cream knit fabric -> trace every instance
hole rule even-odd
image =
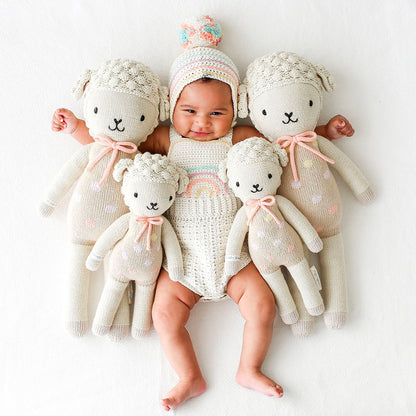
[[[174,228],[180,243],[184,260],[184,277],[180,282],[185,286],[206,299],[218,299],[224,296],[228,279],[224,271],[225,252],[227,237],[239,205],[233,193],[219,177],[219,164],[226,156],[232,145],[232,129],[225,137],[206,142],[200,142],[181,137],[172,126],[170,132],[170,147],[168,157],[188,172],[190,181],[187,190],[176,198],[175,202],[166,215]],[[246,247],[241,256],[241,269],[251,262]]]

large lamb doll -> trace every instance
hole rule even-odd
[[[113,179],[112,172],[115,163],[122,158],[132,158],[137,152],[137,146],[142,143],[158,124],[159,119],[166,119],[168,107],[167,100],[167,89],[161,87],[158,77],[151,69],[140,63],[130,60],[117,59],[106,62],[95,71],[87,70],[80,78],[73,92],[77,99],[84,95],[84,115],[90,134],[94,139],[94,143],[82,147],[63,167],[47,191],[41,204],[40,209],[42,215],[48,216],[75,182],[77,183],[69,204],[68,219],[70,246],[68,273],[68,285],[65,318],[68,330],[75,336],[81,336],[86,332],[88,325],[88,313],[87,309],[90,272],[85,268],[85,262],[94,244],[102,232],[119,217],[128,211],[120,191],[121,184]],[[128,328],[129,318],[127,310],[121,320],[119,330],[125,332]]]
[[[277,142],[288,151],[290,163],[284,168],[279,193],[289,199],[307,217],[322,239],[324,246],[319,255],[325,308],[324,320],[328,328],[340,328],[345,322],[347,314],[347,298],[343,241],[341,231],[341,218],[342,214],[341,199],[335,179],[330,170],[328,164],[334,168],[347,183],[359,201],[365,204],[371,201],[374,196],[368,181],[358,168],[347,156],[328,140],[314,133],[322,106],[322,90],[333,91],[333,79],[322,65],[314,65],[293,53],[273,53],[257,59],[249,65],[246,78],[240,90],[240,117],[249,115],[255,126],[263,135],[273,142]],[[294,327],[298,335],[307,335],[312,327],[312,318],[305,314]]]

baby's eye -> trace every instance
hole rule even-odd
[[[94,107],[94,108],[93,110],[96,115],[98,112],[98,107]]]
[[[269,180],[270,179],[272,178],[272,174],[270,172],[268,175]]]
[[[221,115],[222,113],[217,111],[216,112],[212,112],[211,115],[217,116],[215,115]]]
[[[196,110],[191,109],[186,109],[185,111],[191,114],[197,113],[194,111]]]
[[[265,109],[263,109],[262,112],[262,114],[266,116],[267,114],[267,113]]]
[[[143,114],[140,119],[140,121],[144,121],[145,120],[145,116]]]
[[[309,100],[309,106],[312,107],[313,105],[313,101],[311,100]]]
[[[138,192],[134,193],[134,197],[137,198],[138,197],[138,193],[136,193]]]
[[[173,197],[171,196],[169,196],[169,201],[172,201]]]
[[[238,188],[240,185],[240,184],[237,180],[236,185]]]

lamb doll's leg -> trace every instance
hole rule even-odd
[[[129,303],[128,290],[130,286],[128,286],[122,298],[119,306],[117,310],[114,318],[113,323],[108,334],[109,339],[114,342],[118,342],[126,337],[129,332],[130,326],[130,310]],[[111,255],[110,251],[105,258],[104,263],[104,272],[106,280],[107,281],[109,275],[109,271],[110,267],[109,262]]]
[[[300,291],[304,304],[309,314],[313,316],[317,316],[322,314],[324,310],[324,304],[317,285],[310,270],[309,265],[305,258],[293,266],[288,267],[288,269]]]
[[[129,293],[129,284],[123,295],[119,306],[114,317],[113,323],[110,330],[108,334],[109,339],[115,342],[118,342],[123,339],[128,335],[130,328],[130,316]]]
[[[134,339],[139,339],[143,336],[149,331],[151,324],[151,313],[156,283],[149,285],[141,285],[136,282],[135,296],[133,314],[132,331],[132,335]]]
[[[88,256],[92,249],[92,245],[83,245],[74,243],[70,243],[69,252],[69,257],[66,306],[65,315],[66,327],[71,334],[78,337],[84,335],[88,327],[88,296],[90,275],[90,271],[86,268],[85,263]]]
[[[262,274],[263,279],[266,281],[272,292],[274,296],[282,321],[287,324],[292,324],[296,322],[299,317],[297,309],[281,270],[280,271],[280,267],[276,272],[269,274]]]
[[[129,281],[121,281],[116,279],[112,276],[109,276],[106,283],[100,299],[94,319],[92,330],[97,335],[104,335],[108,334],[113,323],[115,315],[127,286]]]
[[[290,326],[293,334],[297,337],[307,337],[312,333],[314,325],[314,317],[309,314],[305,306],[300,292],[296,283],[290,274],[287,269],[284,268],[283,271],[285,277],[296,306],[299,313],[299,317],[298,321]],[[305,258],[309,258],[309,252],[306,246],[304,245]]]
[[[346,320],[348,308],[347,303],[346,275],[345,266],[344,251],[342,235],[341,233],[334,236],[322,239],[323,243],[323,249],[319,254],[322,278],[323,293],[325,308],[324,318],[326,325],[329,329],[338,329],[342,327]]]

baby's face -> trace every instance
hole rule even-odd
[[[177,101],[173,114],[172,122],[177,132],[184,137],[199,141],[208,141],[220,138],[226,135],[232,126],[233,118],[233,108],[231,90],[228,84],[222,82],[217,80],[211,80],[207,82],[199,80],[186,86],[182,91]]]

